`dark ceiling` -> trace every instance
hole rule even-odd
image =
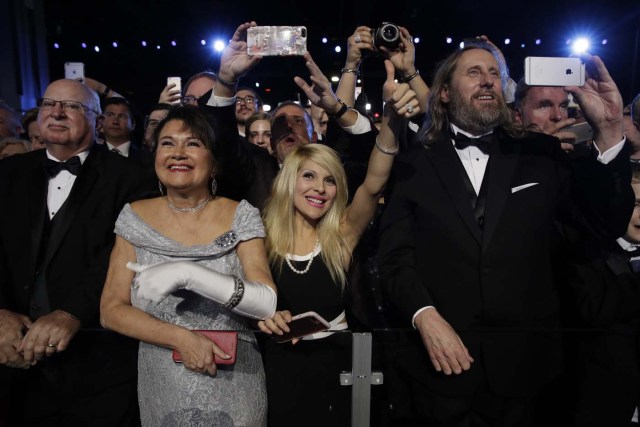
[[[132,99],[143,111],[155,102],[168,76],[181,76],[184,82],[191,75],[205,69],[217,70],[219,54],[200,44],[200,39],[212,40],[217,37],[228,41],[238,23],[253,19],[260,25],[305,25],[309,30],[308,48],[327,75],[335,75],[344,64],[346,39],[358,25],[378,26],[382,21],[391,21],[407,27],[414,37],[420,37],[415,61],[428,82],[436,64],[464,38],[486,33],[505,52],[514,79],[521,77],[524,56],[566,56],[570,52],[565,40],[584,33],[594,39],[592,52],[601,55],[619,85],[626,103],[640,88],[638,38],[640,23],[640,2],[636,0],[606,1],[508,1],[452,0],[437,2],[397,0],[325,1],[252,1],[186,0],[182,2],[163,0],[116,0],[91,2],[75,0],[46,0],[45,4],[51,79],[63,77],[63,63],[67,61],[85,62],[87,75],[104,82]],[[259,81],[261,94],[272,104],[285,99],[295,99],[298,92],[292,78],[296,74],[306,76],[302,60],[298,58],[266,58],[244,79],[243,84],[254,86]],[[362,66],[364,88],[376,109],[384,68],[378,58],[368,58]],[[337,54],[333,48],[339,44],[344,50]],[[454,43],[446,44],[445,37],[453,37]],[[505,46],[504,38],[510,38],[512,42]],[[141,47],[141,40],[147,41],[147,47]],[[322,36],[330,40],[322,45]],[[100,52],[95,52],[93,46],[100,46]]]

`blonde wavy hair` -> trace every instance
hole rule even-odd
[[[336,196],[330,209],[320,220],[317,225],[317,235],[322,248],[321,255],[334,281],[339,282],[344,289],[346,278],[344,266],[344,257],[347,253],[348,246],[340,231],[340,227],[347,205],[348,194],[346,176],[345,172],[338,155],[332,148],[319,144],[307,144],[299,146],[288,154],[279,173],[273,183],[270,197],[264,209],[263,218],[267,234],[266,245],[269,261],[274,266],[281,272],[286,255],[292,252],[294,247],[295,225],[295,214],[294,197],[296,182],[303,163],[307,160],[312,161],[328,171],[335,180],[336,184]]]

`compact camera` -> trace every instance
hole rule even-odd
[[[400,42],[400,31],[399,27],[395,24],[388,22],[384,22],[377,28],[372,30],[372,34],[374,42],[374,46],[376,50],[383,46],[391,50],[395,50],[399,46]]]

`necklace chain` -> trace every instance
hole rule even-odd
[[[174,205],[172,202],[168,201],[168,207],[172,210],[176,212],[181,212],[181,213],[198,211],[199,210],[205,207],[211,199],[211,195],[208,195],[207,198],[202,201],[195,206],[194,207],[184,208],[180,208]]]
[[[306,267],[302,270],[298,270],[292,265],[289,254],[287,254],[285,258],[287,264],[291,270],[295,273],[300,275],[305,274],[309,271],[314,258],[317,251],[319,247],[319,240],[317,239],[312,252],[310,258],[307,263]]]

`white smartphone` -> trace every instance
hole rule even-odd
[[[298,338],[318,332],[326,330],[330,328],[330,324],[326,320],[316,313],[312,311],[310,311],[294,316],[288,326],[291,331],[280,336],[278,335],[272,335],[273,339],[280,343],[289,341],[295,338]]]
[[[175,86],[172,90],[180,90],[181,92],[181,78],[179,77],[168,77],[167,80],[167,85],[174,84],[175,84]],[[177,100],[172,102],[172,104],[178,104],[180,103],[180,99]]]
[[[83,82],[85,77],[84,63],[78,62],[66,62],[64,65],[65,79],[78,80]]]
[[[525,70],[525,84],[532,86],[583,86],[585,82],[585,65],[580,58],[564,57],[526,57],[524,66]]]
[[[249,56],[257,55],[266,56],[280,56],[303,55],[307,52],[307,29],[303,26],[258,26],[247,29],[247,52]]]
[[[562,131],[567,131],[575,134],[576,140],[571,143],[576,144],[585,142],[589,140],[593,139],[593,130],[590,125],[586,122],[582,122],[560,129]]]

